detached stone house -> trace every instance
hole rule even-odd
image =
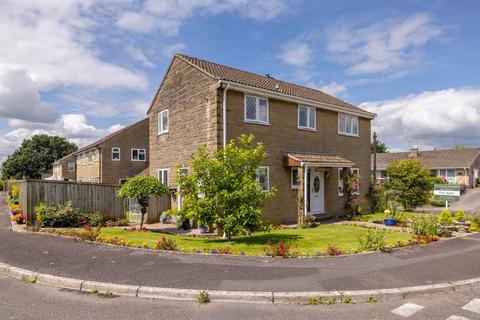
[[[387,169],[388,165],[394,161],[410,158],[420,160],[425,166],[431,170],[432,176],[443,177],[449,182],[447,183],[464,185],[469,188],[474,188],[477,184],[477,180],[479,176],[480,162],[480,148],[461,148],[457,149],[436,150],[422,151],[416,149],[412,149],[408,152],[401,152],[383,153],[377,154],[377,167],[376,178],[378,182],[388,178]],[[372,157],[372,171],[373,169],[373,155]]]
[[[145,119],[115,132],[91,144],[80,149],[73,154],[76,160],[76,180],[80,182],[86,182],[112,184],[121,184],[128,178],[138,175],[145,171],[148,167],[149,139],[148,140],[149,124],[148,118]]]
[[[51,179],[62,180],[68,180],[72,181],[76,180],[76,170],[75,157],[73,153],[72,153],[58,160],[53,163],[53,170]]]
[[[263,212],[265,218],[271,223],[301,222],[307,213],[325,217],[343,214],[345,200],[342,175],[349,169],[362,176],[359,188],[360,204],[367,212],[369,207],[366,195],[371,174],[370,163],[370,122],[376,115],[317,90],[282,81],[269,76],[263,76],[180,54],[175,54],[148,111],[150,127],[150,176],[156,176],[172,189],[178,188],[176,166],[188,173],[191,156],[203,144],[215,150],[243,133],[253,133],[257,140],[264,143],[268,156],[263,166],[259,168],[259,182],[266,191],[273,186],[278,190],[276,196],[265,205]],[[172,207],[181,207],[182,198],[173,197]]]

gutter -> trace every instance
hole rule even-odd
[[[349,114],[362,117],[369,119],[374,119],[377,114],[366,111],[360,110],[351,110],[351,109],[339,106],[315,101],[303,98],[297,97],[282,93],[253,87],[224,80],[220,80],[220,83],[225,85],[231,89],[236,89],[243,92],[253,94],[269,97],[275,98],[286,101],[297,103],[322,109]]]

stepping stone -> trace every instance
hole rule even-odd
[[[424,307],[416,304],[411,303],[407,303],[391,311],[391,313],[393,313],[402,317],[407,318],[424,309]]]
[[[480,314],[480,299],[474,299],[471,301],[462,308],[463,310],[467,310],[475,313]]]

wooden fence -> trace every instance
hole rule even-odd
[[[128,201],[116,196],[120,186],[116,185],[59,181],[32,180],[26,181],[17,181],[20,190],[19,201],[24,213],[27,215],[27,220],[33,222],[35,218],[34,208],[41,203],[47,204],[65,204],[70,200],[74,207],[85,213],[92,213],[99,212],[106,218],[113,218],[122,219],[126,217],[126,213],[128,209]],[[161,213],[170,209],[170,196],[165,196],[161,198],[151,198],[148,213],[146,219],[148,223],[158,222]]]

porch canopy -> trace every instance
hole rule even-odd
[[[288,152],[284,154],[284,165],[290,167],[298,167],[306,165],[331,168],[331,167],[346,168],[354,166],[354,163],[351,161],[336,155],[325,153],[296,152]]]

